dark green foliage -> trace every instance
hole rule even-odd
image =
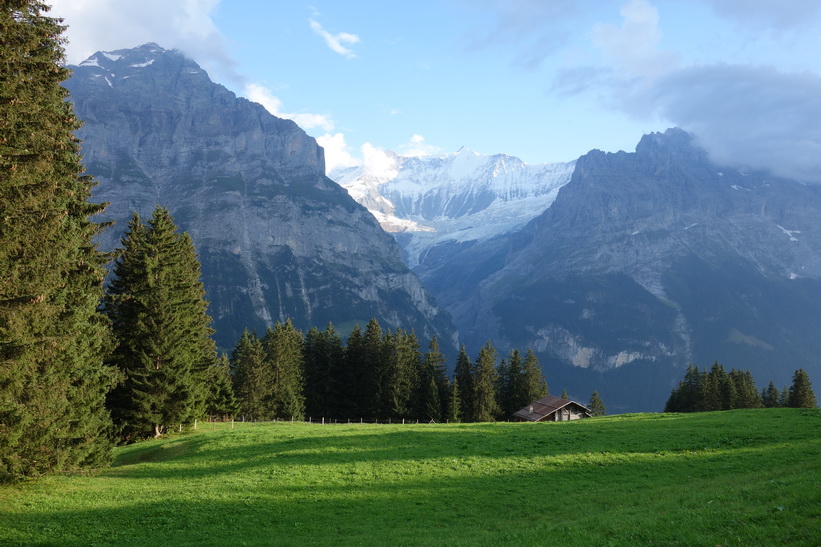
[[[762,402],[764,407],[768,408],[779,407],[779,401],[780,393],[773,381],[770,381],[768,387],[763,390],[761,396]]]
[[[561,394],[561,398],[566,399],[568,399],[568,395],[566,389],[563,389]]]
[[[760,395],[750,372],[733,369],[727,374],[722,364],[715,362],[709,371],[700,371],[697,366],[689,365],[684,378],[672,392],[664,408],[664,412],[690,412],[724,410],[739,408],[758,408],[769,405],[778,406],[778,392],[774,384],[770,381],[770,387]]]
[[[792,384],[789,390],[789,395],[787,401],[787,406],[794,408],[815,408],[818,404],[807,372],[803,369],[797,369],[794,374]]]
[[[499,412],[496,395],[497,374],[496,369],[496,352],[489,340],[486,345],[481,348],[475,364],[474,385],[474,402],[473,421],[480,422],[493,421]]]
[[[462,414],[460,394],[460,389],[457,378],[454,379],[450,386],[450,395],[445,416],[446,421],[456,423],[462,421]]]
[[[266,418],[265,409],[265,402],[270,396],[268,389],[269,384],[268,375],[270,370],[265,364],[265,355],[261,342],[255,333],[246,330],[236,345],[231,356],[231,366],[233,373],[233,381],[234,391],[238,404],[240,416],[244,419],[254,420]]]
[[[528,349],[525,356],[523,367],[514,388],[512,406],[514,412],[535,401],[543,397],[549,393],[548,387],[537,358],[532,350]]]
[[[385,350],[387,361],[387,369],[385,377],[388,399],[382,414],[394,419],[408,419],[419,413],[414,412],[414,394],[418,392],[420,377],[421,359],[418,340],[413,332],[408,333],[399,328],[394,336],[385,336]]]
[[[457,390],[460,412],[459,417],[460,421],[466,422],[470,422],[474,421],[475,395],[474,387],[473,368],[464,345],[462,345],[456,363],[454,374],[454,384]]]
[[[294,326],[289,318],[284,324],[278,322],[273,329],[269,329],[261,341],[264,355],[265,377],[269,383],[265,392],[265,413],[269,418],[302,420],[305,410],[303,344],[303,335]]]
[[[311,329],[306,336],[303,348],[306,388],[305,386],[306,410],[309,417],[342,417],[347,415],[343,410],[343,402],[346,397],[344,390],[345,380],[343,376],[344,370],[344,350],[341,341],[332,324],[329,324],[324,332],[315,328]]]
[[[135,214],[124,237],[105,301],[105,311],[110,319],[118,343],[111,360],[121,371],[125,379],[109,396],[109,406],[124,439],[142,438],[150,435],[159,436],[169,428],[192,420],[203,415],[207,396],[204,372],[215,362],[216,354],[200,273],[199,264],[194,247],[187,233],[179,233],[168,211],[158,206],[146,224]]]
[[[599,395],[597,390],[592,393],[588,406],[592,412],[593,416],[602,416],[606,415],[606,409],[603,401]]]
[[[111,446],[108,436],[111,422],[103,401],[117,374],[102,363],[110,350],[110,339],[104,319],[95,312],[102,294],[105,261],[92,242],[101,228],[87,219],[105,207],[88,203],[93,181],[81,175],[80,146],[72,134],[80,125],[60,83],[70,76],[64,65],[60,22],[43,15],[49,8],[39,1],[17,0],[4,2],[0,8],[0,480],[105,464],[110,460]]]
[[[230,368],[230,361],[227,355],[221,354],[214,364],[206,369],[205,382],[208,392],[205,404],[206,414],[211,417],[224,419],[235,415],[237,408],[237,404],[233,389]]]
[[[437,422],[447,420],[450,396],[444,356],[440,351],[437,338],[435,337],[431,340],[419,373],[418,394],[416,398],[416,406],[419,419],[426,422],[432,421]]]

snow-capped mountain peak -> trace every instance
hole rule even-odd
[[[387,231],[402,234],[398,239],[403,245],[410,266],[418,265],[429,248],[448,241],[460,242],[482,240],[518,229],[551,205],[561,187],[569,181],[576,162],[529,165],[518,158],[501,154],[487,156],[463,147],[454,153],[435,156],[408,157],[389,153],[385,156],[393,162],[386,176],[364,166],[333,173],[331,177],[348,190],[352,197],[370,210]]]

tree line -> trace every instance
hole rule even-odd
[[[665,405],[664,412],[692,412],[771,407],[815,408],[817,404],[808,374],[804,369],[797,369],[794,374],[792,385],[779,390],[773,381],[759,393],[749,370],[744,371],[732,369],[729,373],[725,371],[724,366],[716,362],[709,370],[690,364],[683,378],[672,391]]]
[[[249,331],[244,332],[231,354],[229,374],[233,381],[236,413],[243,418],[258,420],[289,419],[365,420],[369,421],[412,420],[441,422],[448,421],[487,421],[510,418],[512,413],[547,393],[548,388],[535,354],[529,350],[523,356],[519,350],[513,350],[508,358],[499,360],[490,341],[481,349],[476,360],[472,362],[463,346],[458,357],[454,378],[449,377],[444,356],[435,336],[424,353],[415,334],[401,329],[384,331],[376,319],[371,319],[363,331],[357,324],[344,342],[331,323],[323,332],[315,327],[303,336],[289,320],[278,324],[260,337]],[[227,399],[213,406],[222,413],[232,410]]]

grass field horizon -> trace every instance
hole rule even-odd
[[[413,424],[408,425],[272,423],[202,424],[198,430],[116,448],[114,465],[97,474],[52,476],[0,488],[0,545],[176,545],[365,544],[532,545],[550,540],[572,545],[621,545],[643,543],[670,545],[816,545],[821,543],[821,409],[760,409],[692,414],[633,414],[562,423]]]

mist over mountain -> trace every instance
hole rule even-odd
[[[376,316],[385,327],[415,329],[421,339],[437,335],[448,344],[454,337],[451,323],[403,262],[399,246],[347,192],[325,176],[323,150],[292,121],[275,118],[261,106],[241,98],[212,81],[195,62],[153,43],[136,48],[97,53],[73,69],[74,75],[67,83],[77,116],[86,123],[79,131],[87,171],[100,182],[93,199],[110,203],[101,219],[116,221],[101,237],[101,247],[108,251],[116,246],[134,210],[146,216],[158,203],[170,209],[180,227],[190,233],[198,251],[218,344],[230,349],[245,327],[262,329],[290,316],[300,328],[323,327],[330,321],[343,332]]]
[[[660,410],[670,389],[690,361],[705,367],[716,360],[729,367],[751,369],[757,381],[787,384],[794,369],[802,367],[821,375],[821,342],[816,334],[821,315],[817,302],[821,301],[821,188],[759,172],[745,172],[713,164],[686,132],[676,129],[643,137],[634,153],[605,153],[595,150],[578,159],[571,180],[562,187],[552,205],[523,229],[456,251],[422,274],[426,285],[452,314],[468,346],[490,339],[500,348],[531,347],[539,352],[553,390],[564,387],[581,399],[595,386],[613,410]]]

